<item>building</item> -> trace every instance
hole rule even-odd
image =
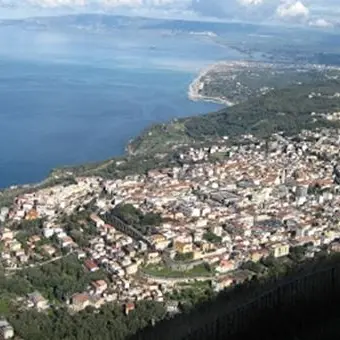
[[[99,268],[95,262],[92,260],[89,259],[85,260],[84,264],[86,268],[87,269],[91,272],[95,272],[95,271],[99,270]]]
[[[32,221],[38,219],[39,215],[36,209],[33,208],[27,212],[25,216],[25,219],[29,221]]]
[[[36,292],[29,294],[28,297],[30,301],[34,306],[36,308],[39,310],[44,310],[48,308],[49,307],[48,302],[48,300],[43,297],[40,293],[36,291]]]
[[[179,302],[177,301],[171,300],[173,301],[168,301],[165,306],[166,310],[169,314],[176,314],[180,312],[179,307]]]
[[[155,249],[159,250],[163,250],[167,248],[169,244],[169,242],[164,235],[158,234],[151,236],[151,243],[154,245]]]
[[[135,309],[135,304],[133,302],[129,302],[125,304],[125,314],[128,315],[129,313]]]
[[[258,262],[262,259],[268,256],[269,254],[269,252],[265,249],[260,249],[262,250],[251,251],[250,254],[250,260],[254,262]]]
[[[71,307],[75,312],[80,311],[84,309],[88,306],[90,305],[90,299],[88,294],[86,293],[81,293],[77,294],[74,294],[71,299]]]
[[[289,253],[290,248],[288,244],[283,243],[280,243],[272,245],[272,254],[275,258],[284,257],[282,256],[287,256]]]
[[[0,240],[12,240],[14,237],[14,232],[9,229],[5,228],[1,230],[0,231]]]
[[[108,286],[106,282],[107,281],[101,280],[96,280],[91,283],[91,287],[92,286],[94,290],[96,295],[100,295],[104,293],[107,290]]]
[[[12,326],[11,326],[7,320],[3,319],[4,320],[0,320],[0,339],[4,339],[5,340],[10,339],[14,337],[14,330]]]
[[[134,263],[130,264],[130,265],[126,267],[126,274],[131,275],[132,275],[136,274],[138,270],[138,266],[137,263]]]
[[[228,272],[236,269],[235,263],[233,261],[223,260],[222,259],[216,269],[217,272],[222,273],[226,273]]]
[[[56,250],[53,246],[49,245],[44,245],[41,247],[44,253],[49,256],[53,256],[56,252]]]
[[[95,214],[91,214],[90,217],[91,221],[95,223],[96,227],[102,227],[106,224],[105,223],[100,217]]]
[[[220,226],[215,226],[211,227],[211,232],[217,236],[220,237],[222,236],[223,228]]]
[[[189,253],[193,251],[193,247],[192,243],[183,242],[179,241],[175,241],[174,243],[174,247],[175,249],[178,253],[183,254]]]
[[[150,264],[155,264],[160,262],[161,260],[161,258],[158,252],[149,252],[147,255],[147,263]]]
[[[340,242],[334,242],[330,244],[330,250],[334,252],[340,252]]]
[[[218,292],[225,289],[225,288],[230,287],[233,283],[233,279],[229,277],[227,277],[218,279],[217,280],[212,282],[212,287],[215,292]]]

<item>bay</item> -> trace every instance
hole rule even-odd
[[[187,99],[188,86],[201,68],[219,60],[243,58],[238,53],[222,47],[203,37],[196,38],[188,35],[166,36],[158,32],[147,33],[119,32],[115,34],[96,34],[84,32],[65,32],[27,31],[20,28],[1,28],[0,35],[0,187],[6,187],[10,185],[36,182],[44,178],[52,168],[65,165],[70,165],[102,160],[122,154],[128,141],[137,135],[150,124],[167,121],[175,117],[183,117],[217,110],[221,106],[210,103],[194,103]]]

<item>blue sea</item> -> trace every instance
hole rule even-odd
[[[216,44],[206,37],[191,36],[187,34],[177,35],[167,35],[160,32],[145,33],[118,31],[113,34],[78,31],[48,31],[26,30],[14,27],[1,27],[0,33],[0,187],[40,181],[55,167],[102,160],[122,154],[128,141],[152,123],[168,121],[172,118],[187,116],[213,111],[221,107],[211,103],[194,103],[187,99],[188,86],[201,68],[219,60],[243,58],[239,53]]]

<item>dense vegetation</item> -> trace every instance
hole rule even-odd
[[[162,218],[160,214],[156,214],[151,212],[145,214],[134,206],[130,204],[118,204],[109,214],[110,214],[119,218],[127,224],[132,226],[139,231],[144,235],[150,235],[155,229],[154,227],[158,226],[162,223]]]
[[[159,303],[148,301],[142,301],[137,304],[136,309],[127,316],[124,313],[122,307],[115,305],[104,305],[98,312],[94,312],[93,308],[89,307],[85,310],[73,315],[63,308],[51,310],[49,313],[40,313],[34,310],[28,311],[22,311],[10,316],[9,320],[15,329],[17,334],[24,339],[35,340],[40,340],[44,339],[55,340],[122,340],[135,333],[140,329],[160,320],[165,317],[165,311],[163,306]]]
[[[222,239],[222,238],[213,233],[209,231],[208,231],[203,235],[203,239],[209,242],[214,243],[220,243]]]
[[[71,255],[60,260],[43,266],[20,271],[11,275],[6,275],[0,271],[0,315],[4,315],[10,321],[18,335],[24,339],[35,340],[47,339],[52,340],[93,340],[124,339],[138,330],[165,317],[165,310],[162,304],[151,301],[142,301],[137,303],[136,309],[126,316],[123,307],[115,304],[104,305],[97,313],[90,307],[79,313],[73,314],[68,311],[64,304],[73,293],[84,291],[89,285],[92,280],[103,279],[108,280],[104,272],[100,271],[93,273],[86,272],[75,256]],[[45,313],[40,313],[35,310],[25,310],[23,302],[16,301],[15,297],[24,297],[37,290],[54,305]]]
[[[84,291],[88,286],[92,280],[102,279],[106,279],[106,276],[101,270],[93,273],[85,272],[84,268],[75,255],[69,255],[57,261],[41,266],[34,267],[19,271],[11,276],[4,277],[4,273],[0,278],[0,295],[5,296],[13,294],[20,296],[30,293],[37,290],[46,298],[52,301],[65,301],[75,293]]]

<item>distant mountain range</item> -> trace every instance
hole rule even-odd
[[[24,19],[10,19],[0,20],[0,25],[12,26],[35,27],[39,28],[44,27],[85,27],[96,27],[98,26],[108,28],[134,28],[155,29],[174,30],[193,31],[198,32],[208,30],[217,33],[221,33],[235,30],[249,33],[259,29],[261,26],[253,24],[229,23],[210,22],[192,21],[168,19],[160,19],[141,17],[120,16],[101,14],[80,14],[78,15],[52,16],[50,17],[36,17]]]

